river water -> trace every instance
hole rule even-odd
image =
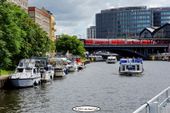
[[[31,88],[22,89],[4,90],[0,90],[0,113],[77,113],[71,109],[76,106],[88,105],[101,107],[101,110],[97,113],[131,113],[147,101],[153,97],[161,91],[169,86],[170,86],[170,62],[154,61],[144,61],[144,74],[140,76],[132,76],[134,77],[126,76],[120,76],[118,73],[118,68],[119,64],[107,64],[103,62],[92,63],[87,65],[86,69],[78,72],[69,74],[64,78],[55,80],[49,83],[43,84],[43,85]]]

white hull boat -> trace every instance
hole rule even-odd
[[[142,74],[144,70],[143,67],[143,60],[141,59],[120,59],[119,74],[122,75],[133,75]]]
[[[49,66],[45,67],[45,69],[42,69],[40,70],[41,74],[41,82],[47,82],[53,80],[54,76],[54,70],[52,66],[51,65],[47,65]]]
[[[13,87],[17,87],[19,88],[26,87],[30,87],[36,85],[38,85],[40,82],[41,78],[40,73],[39,74],[37,67],[36,69],[34,62],[35,64],[35,61],[30,59],[23,59],[25,60],[21,60],[18,67],[16,68],[16,72],[10,76],[10,80]]]
[[[76,63],[70,63],[72,64],[68,64],[67,63],[66,68],[68,71],[69,72],[74,72],[78,70],[78,67]]]
[[[117,61],[117,60],[116,56],[109,56],[106,61],[106,63],[116,63]]]
[[[12,78],[10,79],[12,86],[20,88],[29,87],[33,87],[31,86],[38,85],[40,82],[40,78],[32,78],[18,79],[14,79]]]
[[[55,69],[54,67],[54,77],[64,77],[66,75],[65,70],[66,69],[61,67],[60,69],[60,67],[56,67]]]

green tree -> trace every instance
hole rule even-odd
[[[28,15],[26,12],[19,7],[13,4],[4,1],[0,1],[0,66],[4,68],[5,69],[13,67],[17,64],[20,59],[24,58],[28,58],[32,56],[44,56],[46,52],[50,51],[52,43],[50,39],[48,38],[47,33],[40,28]]]
[[[85,49],[83,43],[79,40],[78,40],[76,36],[71,36],[63,34],[64,35],[59,36],[61,37],[56,41],[56,48],[57,52],[61,52],[66,53],[68,51],[74,55],[78,55],[83,56],[85,51]]]

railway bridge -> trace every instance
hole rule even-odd
[[[120,56],[125,57],[141,57],[145,59],[148,59],[150,55],[161,53],[168,52],[169,48],[169,44],[153,44],[141,45],[137,45],[133,44],[135,45],[129,44],[131,45],[125,44],[121,45],[85,45],[85,49],[91,53],[98,51],[107,51],[111,52],[116,53]]]

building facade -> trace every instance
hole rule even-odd
[[[55,32],[56,31],[55,26],[56,25],[55,18],[53,14],[54,13],[52,13],[43,7],[41,10],[47,13],[48,13],[50,21],[49,24],[50,24],[49,27],[50,25],[50,29],[49,38],[53,41],[57,40],[56,39]]]
[[[142,6],[140,7],[127,7],[110,9],[106,10],[102,10],[101,13],[96,14],[96,37],[99,38],[138,38],[140,34],[140,33],[144,28],[156,26],[158,27],[170,21],[170,8],[147,8],[146,6]]]
[[[51,16],[50,18],[51,14],[50,16],[49,13],[41,9],[39,9],[35,7],[29,7],[28,9],[28,13],[30,16],[35,22],[36,23],[47,33],[49,38],[51,39],[50,35],[51,36],[50,28],[51,22],[50,24],[51,19],[50,21]]]
[[[153,38],[155,31],[160,27],[151,27],[149,28],[144,28],[140,33],[140,38]]]
[[[161,7],[157,8],[151,8],[152,12],[153,10],[154,20],[154,26],[160,26],[158,27],[162,26],[167,23],[170,23],[170,7]]]
[[[140,38],[170,38],[170,23],[167,23],[159,27],[145,28],[140,32]]]
[[[28,0],[8,0],[8,1],[13,3],[19,6],[27,12],[28,10]]]
[[[96,26],[92,26],[88,28],[87,31],[87,38],[96,38]]]
[[[56,39],[55,31],[56,32],[55,26],[56,24],[54,15],[50,15],[50,37],[52,41],[55,41]]]
[[[156,30],[155,29],[154,38],[170,38],[170,23],[167,23],[161,26],[161,27]]]

